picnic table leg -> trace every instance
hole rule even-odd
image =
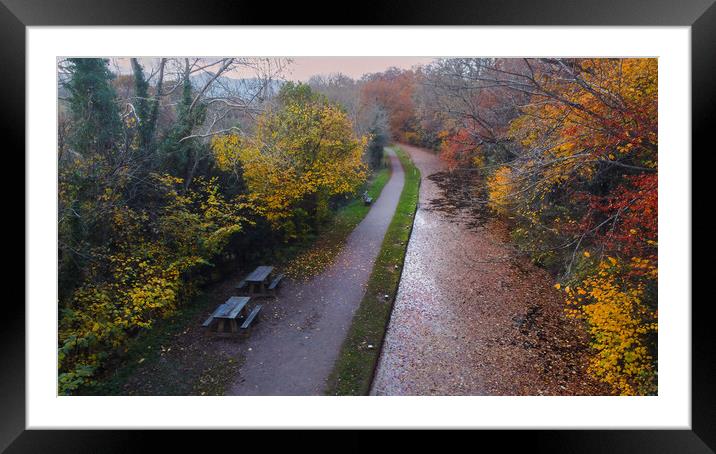
[[[238,325],[236,320],[235,319],[231,319],[233,320],[230,320],[230,329],[232,333],[234,333],[238,332]]]
[[[225,321],[224,319],[220,319],[218,323],[217,332],[220,333],[224,332],[225,330]]]

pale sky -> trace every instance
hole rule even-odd
[[[363,74],[380,72],[392,67],[404,69],[409,69],[414,66],[431,62],[434,57],[340,57],[290,57],[294,61],[287,69],[284,76],[287,80],[306,82],[311,76],[319,74],[324,75],[340,72],[354,79],[359,79]],[[117,64],[113,69],[126,74],[131,73],[129,58],[111,58]],[[158,59],[154,58],[140,58],[141,63],[145,66],[145,70],[149,70]],[[248,75],[236,71],[235,74],[227,73],[228,77],[244,77]]]
[[[435,58],[429,57],[293,57],[294,62],[291,66],[286,78],[292,80],[306,81],[313,75],[335,73],[340,72],[354,79],[359,79],[363,74],[380,72],[390,67],[397,67],[403,69],[409,69],[413,66],[431,62]]]

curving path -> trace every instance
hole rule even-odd
[[[306,282],[289,281],[282,284],[278,298],[265,303],[261,322],[253,327],[250,337],[241,345],[244,357],[237,379],[226,394],[239,395],[319,395],[323,393],[329,376],[355,312],[363,297],[369,276],[398,203],[404,182],[404,173],[399,160],[392,150],[388,150],[392,171],[391,178],[365,218],[350,235],[344,248],[331,266],[319,275]]]

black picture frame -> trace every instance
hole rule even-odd
[[[211,0],[124,0],[0,0],[0,29],[3,63],[0,75],[3,103],[1,123],[5,138],[16,144],[17,168],[24,168],[25,127],[25,28],[31,26],[91,25],[290,25],[300,21],[313,25],[454,25],[687,26],[691,26],[692,102],[692,148],[708,144],[713,107],[716,102],[716,7],[713,0],[692,0],[677,2],[666,0],[545,0],[526,2],[517,0],[461,1],[395,0],[381,4],[366,4],[356,8],[323,7],[318,3],[293,2],[270,4],[241,0],[226,2]],[[483,431],[468,436],[482,445],[509,440],[509,447],[552,452],[650,452],[708,453],[716,450],[716,371],[714,331],[708,316],[709,298],[694,301],[692,305],[692,430],[629,430],[515,431],[508,434],[501,431]],[[0,452],[135,452],[147,449],[146,438],[159,436],[173,444],[184,444],[192,434],[185,432],[164,433],[145,431],[25,430],[25,327],[24,306],[16,296],[19,286],[7,279],[0,334]],[[362,451],[375,448],[365,432],[337,433],[331,435],[342,440],[343,450],[354,447]],[[293,435],[282,438],[303,444],[308,440]],[[212,440],[230,440],[231,434],[226,431]],[[320,449],[321,437],[311,437],[310,444]],[[318,10],[328,12],[331,16],[320,18]],[[424,435],[411,433],[410,438],[420,440]],[[13,268],[25,271],[15,262]]]

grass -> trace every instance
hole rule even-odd
[[[420,180],[420,173],[405,152],[398,147],[394,147],[405,171],[405,182],[397,208],[387,232],[369,280],[366,292],[360,305],[356,312],[330,377],[326,395],[367,395],[369,391],[399,284],[408,242],[412,231],[413,221],[417,205]]]
[[[344,247],[346,239],[367,214],[371,206],[365,206],[360,196],[339,209],[330,223],[322,231],[308,249],[299,253],[288,261],[286,265],[282,267],[285,274],[295,280],[306,280],[320,273],[333,263],[335,259]],[[375,201],[390,178],[390,166],[383,165],[367,183],[367,192]]]

